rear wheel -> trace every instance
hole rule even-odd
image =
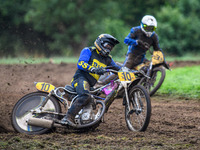
[[[125,109],[125,117],[128,129],[132,131],[145,131],[147,128],[149,124],[151,115],[151,104],[150,97],[148,93],[144,87],[140,85],[135,85],[129,92],[129,106],[126,102]]]
[[[11,119],[13,127],[17,132],[29,134],[41,134],[53,131],[52,129],[49,129],[41,127],[32,126],[27,124],[27,120],[30,118],[34,117],[35,118],[47,118],[49,119],[54,118],[58,118],[58,116],[46,114],[33,114],[32,111],[40,107],[42,103],[45,99],[48,94],[48,93],[39,92],[35,92],[26,95],[19,100],[15,105],[12,112],[12,117]],[[50,98],[43,108],[44,111],[49,111],[61,113],[61,108],[59,102],[54,97],[50,97]]]

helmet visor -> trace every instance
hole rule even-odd
[[[103,45],[104,48],[111,51],[113,47],[110,43],[105,42]]]
[[[143,27],[146,32],[152,32],[156,30],[156,27],[154,26],[149,26],[144,24]]]

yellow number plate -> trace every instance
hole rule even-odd
[[[155,65],[163,62],[164,61],[164,57],[162,52],[160,51],[154,51],[153,54],[152,61],[153,65]]]
[[[122,81],[134,81],[136,78],[134,73],[130,72],[118,72],[118,76],[121,82]]]
[[[37,82],[35,86],[39,91],[41,91],[50,93],[51,91],[55,89],[55,88],[56,87],[51,84],[43,82]]]

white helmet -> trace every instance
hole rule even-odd
[[[150,37],[156,29],[157,27],[157,22],[155,18],[156,17],[154,17],[150,15],[146,15],[142,18],[141,23],[141,27],[142,31],[146,34],[147,37]]]

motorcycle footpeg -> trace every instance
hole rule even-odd
[[[68,123],[61,120],[56,123],[58,123],[62,125],[68,125]]]

